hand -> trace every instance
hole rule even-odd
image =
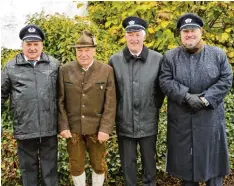
[[[64,130],[59,134],[64,138],[72,138],[72,136],[70,130]]]
[[[202,94],[191,94],[187,93],[185,97],[185,100],[191,109],[196,112],[199,111],[205,107],[205,103],[200,99],[200,96],[202,96]]]
[[[98,139],[100,143],[102,143],[108,140],[109,138],[109,134],[99,131],[98,134]]]

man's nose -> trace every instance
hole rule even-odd
[[[193,33],[189,31],[187,34],[188,38],[189,37],[193,36]]]

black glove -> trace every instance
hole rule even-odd
[[[204,102],[198,97],[203,95],[201,94],[193,94],[187,93],[184,99],[185,99],[186,102],[192,110],[196,112],[199,111],[205,107],[206,107]]]

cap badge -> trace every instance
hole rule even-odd
[[[192,21],[193,20],[189,18],[185,20],[185,23],[191,23]]]
[[[32,27],[31,26],[28,30],[29,33],[32,33],[36,31],[36,29]]]
[[[129,25],[134,25],[135,23],[135,21],[131,20],[133,21],[129,21]]]

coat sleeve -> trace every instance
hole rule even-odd
[[[114,124],[115,123],[116,105],[116,92],[114,76],[113,70],[111,67],[107,82],[105,96],[104,109],[101,120],[100,125],[99,131],[104,132],[110,134],[112,133]]]
[[[205,96],[204,96],[208,101],[209,102],[211,107],[214,109],[222,102],[225,96],[228,92],[232,86],[233,75],[231,67],[229,63],[228,62],[227,56],[224,54],[223,55],[220,59],[221,60],[220,67],[220,76],[217,82],[215,83],[211,86],[204,92],[205,94]]]
[[[189,90],[189,88],[180,83],[174,79],[173,74],[173,66],[170,61],[170,59],[169,61],[165,55],[164,55],[162,60],[162,64],[159,79],[159,83],[163,93],[167,96],[169,97],[167,98],[175,102],[180,105],[181,105],[186,94]]]
[[[70,130],[68,121],[67,114],[65,107],[65,93],[64,84],[63,73],[63,69],[62,65],[59,69],[59,73],[58,88],[58,129],[59,133],[63,131],[64,130]]]
[[[3,112],[4,110],[4,105],[6,101],[9,97],[9,96],[11,89],[11,82],[10,78],[8,74],[8,69],[6,66],[1,73],[1,108]]]
[[[163,103],[165,96],[161,89],[160,85],[159,84],[159,74],[156,81],[156,83],[155,88],[156,86],[155,90],[156,89],[155,91],[156,95],[156,104],[157,108],[158,108],[160,109]],[[160,65],[159,72],[160,73],[162,62],[162,58],[160,61]]]

